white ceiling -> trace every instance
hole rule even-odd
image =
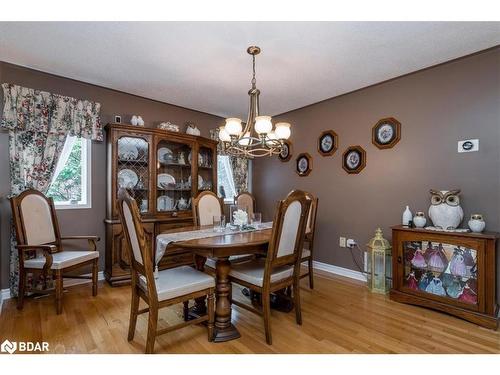
[[[474,22],[213,22],[58,22],[0,22],[0,60],[186,107],[219,115],[245,117],[248,105],[247,95],[251,77],[251,58],[246,53],[247,46],[255,44],[262,48],[262,54],[257,57],[257,85],[261,91],[261,113],[274,115],[462,56],[500,44],[500,23]]]

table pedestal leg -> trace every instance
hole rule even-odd
[[[214,342],[224,342],[239,338],[240,334],[236,328],[231,323],[231,303],[230,301],[231,285],[229,281],[228,275],[230,271],[230,263],[227,257],[219,257],[216,262],[216,298],[215,321],[215,327]]]
[[[207,313],[207,309],[205,301],[207,299],[204,297],[195,298],[195,302],[194,306],[189,309],[188,320],[192,320],[197,318]],[[195,254],[195,261],[196,269],[203,272],[204,270],[204,265],[206,261],[205,257]]]

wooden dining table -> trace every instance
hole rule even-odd
[[[229,256],[248,254],[266,254],[271,236],[271,229],[266,229],[262,230],[236,233],[223,233],[219,236],[182,241],[171,243],[167,246],[167,252],[169,248],[178,248],[187,249],[193,252],[197,269],[203,271],[205,262],[207,257],[216,258],[216,298],[214,342],[224,342],[239,338],[240,334],[236,327],[232,324],[231,317],[231,302],[230,298],[231,286],[229,279],[231,264],[229,260]],[[195,304],[191,311],[194,316],[198,316],[206,313],[206,307],[205,298],[203,297],[195,300]],[[207,227],[192,226],[165,231],[161,234],[176,233],[183,231],[190,231],[202,229]]]

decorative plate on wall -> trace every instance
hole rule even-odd
[[[299,176],[307,176],[312,170],[312,157],[307,153],[302,153],[300,154],[299,154],[296,160],[296,171]]]
[[[360,146],[350,146],[343,154],[342,162],[342,166],[345,171],[350,174],[356,174],[360,172],[366,165],[366,153],[364,149]]]
[[[372,129],[372,143],[380,149],[386,149],[391,148],[398,143],[401,137],[401,123],[394,118],[390,117],[379,120],[376,125]]]
[[[290,141],[286,140],[285,139],[283,146],[282,152],[278,155],[279,160],[283,161],[281,162],[285,162],[289,161],[292,155],[292,145]]]
[[[338,146],[338,135],[332,130],[326,130],[321,133],[318,139],[318,152],[323,156],[329,156],[333,154],[337,150]]]

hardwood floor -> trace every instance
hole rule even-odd
[[[262,318],[237,307],[233,311],[233,320],[242,335],[240,339],[225,343],[211,343],[207,341],[205,327],[193,326],[158,337],[155,347],[155,353],[500,353],[500,332],[486,329],[448,315],[413,306],[405,305],[390,301],[388,297],[369,293],[362,283],[339,277],[327,277],[317,272],[313,292],[307,288],[307,280],[303,278],[301,291],[303,326],[295,325],[295,314],[272,311],[273,346],[266,345]],[[52,297],[37,300],[27,299],[23,311],[16,310],[15,299],[5,300],[0,318],[0,343],[5,339],[20,341],[49,341],[51,353],[144,353],[147,328],[147,313],[139,317],[134,342],[127,342],[130,300],[130,287],[111,287],[105,283],[99,285],[99,296],[92,298],[90,285],[73,286],[64,296],[63,315],[56,316]],[[180,321],[182,315],[181,306],[160,311],[159,328]]]

